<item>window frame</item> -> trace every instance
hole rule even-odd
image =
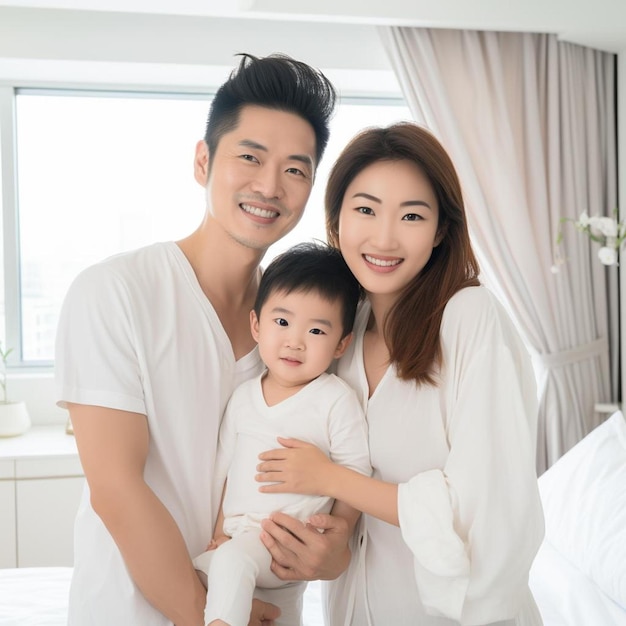
[[[110,97],[177,99],[210,99],[215,95],[218,84],[204,89],[183,87],[179,85],[161,86],[148,86],[137,84],[111,85],[96,85],[84,83],[79,85],[59,84],[0,84],[0,174],[2,221],[2,273],[0,279],[4,294],[4,338],[3,347],[9,346],[13,348],[8,360],[8,370],[18,373],[52,374],[55,361],[24,361],[23,356],[22,333],[22,309],[18,182],[17,159],[17,95],[21,93],[31,95],[43,94],[48,95]],[[401,93],[382,95],[374,92],[370,94],[362,92],[358,94],[343,94],[337,104],[366,105],[385,105],[408,106]]]

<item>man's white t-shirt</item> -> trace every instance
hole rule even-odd
[[[173,242],[160,243],[113,257],[82,272],[70,287],[61,313],[56,344],[56,378],[58,403],[95,405],[147,415],[150,439],[144,479],[173,516],[192,556],[201,552],[209,542],[219,503],[219,485],[214,484],[214,469],[220,421],[230,395],[237,384],[260,373],[263,368],[257,349],[235,362],[231,344],[211,304],[199,286],[193,270],[180,248]],[[76,518],[74,572],[70,595],[69,622],[76,626],[109,626],[170,625],[169,621],[149,604],[132,581],[114,541],[91,506],[87,487]]]

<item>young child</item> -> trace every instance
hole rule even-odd
[[[300,244],[277,257],[263,273],[254,307],[250,315],[251,331],[267,369],[261,376],[240,385],[231,396],[221,425],[217,476],[227,476],[222,503],[213,538],[205,552],[194,560],[195,568],[206,575],[207,589],[205,625],[247,626],[255,587],[261,598],[280,607],[282,613],[276,624],[294,626],[301,624],[302,597],[306,582],[285,583],[270,571],[271,556],[260,540],[260,522],[278,509],[305,522],[314,514],[330,512],[346,518],[352,528],[360,513],[344,504],[323,496],[271,495],[260,493],[255,479],[259,453],[276,447],[277,437],[294,437],[317,445],[335,462],[365,474],[370,474],[366,424],[361,406],[351,388],[335,375],[326,373],[331,363],[342,355],[350,343],[360,288],[338,250],[320,244]]]

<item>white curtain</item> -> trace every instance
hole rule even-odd
[[[464,191],[470,227],[485,282],[495,290],[516,321],[534,357],[539,381],[540,401],[537,464],[539,474],[597,425],[600,419],[593,405],[611,400],[610,345],[618,339],[609,337],[609,283],[616,285],[615,267],[608,270],[596,259],[596,247],[570,224],[560,224],[560,217],[576,218],[585,210],[592,214],[610,214],[616,205],[616,141],[614,55],[558,41],[554,35],[381,27],[380,34],[415,120],[430,128],[448,149],[458,169]],[[551,270],[555,258],[557,230],[562,227],[564,236],[563,251],[568,260],[555,275]]]

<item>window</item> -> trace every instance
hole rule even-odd
[[[14,262],[5,263],[5,280],[18,288],[7,290],[6,313],[7,343],[16,347],[17,365],[52,365],[56,324],[65,292],[75,276],[84,268],[108,256],[160,240],[174,240],[194,231],[204,215],[204,193],[193,177],[193,158],[196,142],[202,137],[211,96],[107,92],[20,90],[15,97],[16,178],[17,236],[5,231],[5,247],[15,250]],[[410,118],[409,112],[401,99],[395,100],[352,100],[341,102],[332,124],[330,141],[305,214],[297,228],[269,251],[264,263],[293,243],[311,238],[324,239],[323,192],[329,168],[346,141],[365,126]]]

